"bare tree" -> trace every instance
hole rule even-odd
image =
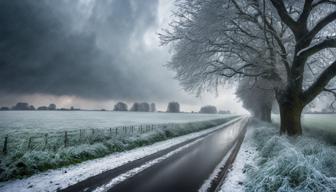
[[[263,121],[270,122],[271,122],[271,117],[272,107],[273,103],[275,100],[273,89],[268,88],[264,85],[268,83],[264,81],[254,81],[254,79],[250,79],[248,78],[240,82],[240,83],[236,92],[237,95],[241,100],[243,104],[243,107],[247,109],[253,116]]]
[[[216,114],[217,112],[217,108],[216,107],[211,105],[209,105],[201,107],[200,111],[198,112],[201,113]]]
[[[179,113],[180,111],[180,104],[177,102],[169,102],[167,108],[167,112],[172,113]]]
[[[118,102],[118,103],[114,105],[114,107],[113,111],[128,111],[128,107],[126,103],[120,102]]]
[[[336,89],[332,87],[335,83],[331,80],[336,76],[336,61],[335,56],[336,40],[335,36],[336,0],[306,0],[294,1],[272,0],[188,0],[176,1],[177,10],[174,14],[175,18],[171,23],[170,28],[160,35],[162,44],[170,44],[173,48],[173,57],[168,66],[177,72],[177,78],[187,90],[198,91],[212,87],[216,87],[226,82],[232,82],[248,78],[254,78],[258,81],[268,81],[268,87],[272,87],[280,108],[281,122],[280,132],[290,135],[298,135],[302,133],[300,118],[303,108],[324,91],[334,94]]]

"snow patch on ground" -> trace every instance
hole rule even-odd
[[[116,153],[98,159],[86,161],[82,163],[75,165],[58,169],[52,170],[47,171],[21,180],[16,180],[0,183],[0,191],[5,192],[29,192],[50,191],[54,191],[65,188],[71,185],[75,184],[88,178],[114,168],[135,160],[152,154],[188,140],[201,136],[221,128],[225,125],[237,120],[235,119],[221,125],[217,126],[213,128],[208,129],[198,132],[174,138],[169,140],[158,142],[152,145],[138,148],[124,152]]]
[[[255,166],[254,159],[256,157],[257,153],[256,147],[253,146],[252,142],[252,138],[253,130],[251,130],[248,126],[245,138],[238,153],[234,162],[225,179],[225,181],[221,188],[220,192],[241,192],[245,191],[245,184],[247,177],[245,167],[248,166]]]

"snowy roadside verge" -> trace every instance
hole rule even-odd
[[[250,132],[242,146],[241,153],[239,154],[231,172],[222,188],[222,192],[258,191],[262,192],[271,191],[284,191],[288,192],[301,191],[308,192],[327,191],[329,192],[336,191],[336,147],[333,143],[329,143],[325,140],[308,134],[294,138],[285,136],[280,136],[278,127],[268,123],[255,121],[250,127]]]
[[[217,191],[221,186],[226,176],[229,169],[232,165],[233,164],[238,152],[239,152],[241,145],[244,140],[245,135],[247,126],[248,126],[249,118],[244,118],[239,125],[239,134],[229,148],[229,151],[226,152],[226,154],[218,164],[211,174],[209,178],[206,180],[198,191],[200,192]]]
[[[245,166],[248,165],[254,166],[254,158],[256,157],[257,153],[256,147],[252,144],[252,137],[253,131],[248,125],[244,140],[242,144],[234,162],[225,179],[225,181],[221,188],[220,192],[241,192],[245,191],[244,183],[246,182],[247,177],[245,169]]]
[[[86,161],[82,163],[75,165],[63,168],[52,170],[42,173],[35,175],[25,179],[6,182],[0,184],[0,191],[18,191],[54,191],[65,188],[78,182],[95,175],[122,165],[134,160],[141,158],[183,142],[200,136],[205,135],[237,120],[238,119],[234,119],[224,124],[198,132],[174,138],[169,140],[158,142],[152,145],[146,146],[123,152],[117,153],[103,157],[98,159]]]

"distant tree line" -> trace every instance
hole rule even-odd
[[[222,110],[218,111],[216,107],[211,105],[207,105],[202,107],[201,108],[199,112],[199,113],[212,114],[218,114],[216,113],[223,114],[230,114],[232,113],[228,110]]]
[[[68,109],[69,108],[63,108],[57,109],[57,108],[56,104],[50,104],[47,106],[40,106],[36,108],[28,103],[24,102],[18,102],[17,104],[11,107],[1,107],[0,110],[51,110],[49,111],[58,110],[81,110],[78,108],[74,108],[73,106]]]
[[[201,113],[208,113],[213,114],[217,113],[217,108],[216,107],[211,105],[209,105],[201,107],[200,111],[198,112]]]
[[[150,104],[146,102],[142,102],[142,103],[135,102],[129,110],[129,111],[138,112],[156,112],[156,107],[155,103],[152,103]],[[180,111],[180,104],[177,102],[169,102],[167,107],[167,111],[165,112],[175,113],[179,113]],[[113,111],[128,111],[128,107],[126,103],[122,102],[118,102],[114,107]]]
[[[155,112],[157,111],[155,102],[150,104],[146,102],[142,102],[142,103],[137,102],[133,103],[132,107],[129,110],[127,104],[123,102],[119,102],[114,105],[113,111],[118,111],[123,112],[121,111],[144,112]],[[41,110],[45,111],[47,110],[51,111],[55,110],[68,111],[81,110],[72,106],[73,107],[67,108],[57,108],[56,104],[50,104],[47,106],[40,106],[36,108],[28,103],[24,102],[18,102],[17,104],[11,107],[1,107],[0,110],[4,111],[7,110]],[[217,111],[216,107],[211,105],[207,105],[202,107],[201,106],[199,113],[216,114],[214,113],[226,114],[230,114],[231,112],[227,110],[221,111]],[[169,102],[167,106],[167,108],[166,112],[171,113],[180,113],[180,104],[177,102]],[[100,110],[103,111],[107,111],[104,109]]]
[[[132,106],[129,111],[140,112],[156,112],[156,107],[155,103],[152,103],[150,104],[146,102],[142,102],[142,103],[135,102]],[[128,105],[126,103],[122,102],[118,102],[118,103],[114,105],[114,107],[113,111],[128,111]]]

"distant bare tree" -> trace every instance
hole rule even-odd
[[[134,103],[131,109],[131,111],[145,112],[149,112],[150,111],[150,107],[148,103],[145,102],[141,103],[136,103],[138,102]]]
[[[38,110],[48,110],[48,107],[46,106],[41,106],[36,109]]]
[[[151,103],[150,108],[150,112],[156,112],[156,107],[155,103]]]
[[[14,106],[13,105],[12,110],[31,110],[31,108],[28,103],[23,102],[19,102]]]
[[[271,117],[272,107],[273,103],[275,100],[273,89],[267,88],[267,82],[263,81],[256,81],[255,83],[254,79],[243,79],[245,80],[241,81],[236,92],[237,95],[241,100],[243,104],[243,107],[250,111],[253,116],[263,121],[270,122],[271,122]]]
[[[179,113],[180,111],[180,106],[178,102],[171,102],[168,104],[167,111],[167,112],[174,113]]]
[[[56,110],[56,105],[54,104],[49,104],[48,109],[49,110]]]
[[[118,103],[114,105],[114,107],[113,111],[127,111],[128,109],[128,108],[127,104],[122,102],[118,102]]]
[[[216,107],[211,105],[209,105],[201,107],[200,111],[198,112],[201,113],[206,113],[213,114],[217,113],[217,108]]]

